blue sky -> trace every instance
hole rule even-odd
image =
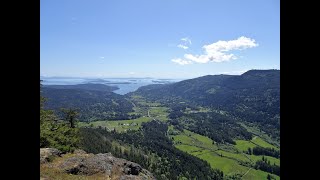
[[[250,69],[280,69],[280,4],[278,0],[152,0],[40,0],[40,75],[45,76],[103,77],[141,77],[176,78],[191,78],[211,74],[240,74]]]

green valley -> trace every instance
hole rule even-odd
[[[69,107],[79,110],[79,122],[77,126],[80,132],[79,136],[79,147],[90,153],[105,153],[110,152],[119,157],[138,162],[141,166],[154,174],[157,179],[242,179],[246,180],[257,179],[280,179],[280,139],[278,135],[280,131],[279,101],[277,79],[279,71],[250,71],[240,76],[206,76],[170,84],[163,84],[143,86],[136,91],[125,95],[119,95],[110,91],[110,87],[91,84],[76,86],[44,86],[43,96],[48,96],[48,109],[54,109],[56,113],[60,107]]]

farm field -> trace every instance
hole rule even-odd
[[[110,131],[112,130],[116,130],[118,132],[124,132],[128,130],[138,130],[143,122],[148,122],[154,119],[156,119],[162,121],[167,121],[168,111],[167,113],[168,108],[167,107],[163,107],[160,103],[153,103],[145,101],[143,98],[139,97],[134,97],[133,100],[134,108],[133,108],[135,112],[129,113],[132,114],[138,114],[142,115],[140,118],[128,120],[116,120],[110,121],[106,120],[102,121],[96,121],[88,123],[82,122],[78,123],[80,127],[86,126],[87,127],[92,127],[99,128],[97,127],[105,128]]]
[[[79,124],[80,128],[81,126],[92,127],[98,128],[99,126],[102,128],[106,128],[110,131],[115,129],[118,132],[124,132],[130,129],[131,130],[138,130],[143,122],[147,122],[153,120],[149,117],[141,117],[136,119],[130,120],[126,120],[108,121],[96,121],[88,123],[86,123],[80,122]]]
[[[242,152],[246,151],[249,147],[252,148],[258,145],[265,147],[278,148],[266,142],[262,139],[256,136],[250,141],[240,140],[236,140],[236,145],[234,146],[226,147],[214,144],[210,138],[192,132],[184,129],[183,131],[176,135],[170,135],[170,137],[173,141],[176,148],[204,160],[208,162],[212,168],[217,168],[223,171],[227,176],[238,175],[243,179],[247,180],[256,179],[266,179],[269,173],[259,170],[252,168],[252,166],[256,161],[261,160],[263,156],[249,155]],[[272,164],[280,165],[280,160],[274,157],[264,156],[268,161]],[[276,179],[280,179],[278,175],[270,174]],[[173,126],[169,126],[169,130],[174,130]]]

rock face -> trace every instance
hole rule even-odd
[[[55,149],[49,148],[45,148],[51,150],[44,150],[40,149],[40,162],[43,161],[44,157],[41,152],[47,152],[44,154],[51,156],[58,157],[56,161],[52,161],[52,163],[47,163],[45,164],[51,168],[60,170],[62,174],[63,173],[75,175],[90,176],[97,174],[101,174],[103,176],[107,179],[121,179],[144,180],[155,179],[152,174],[148,171],[142,168],[139,164],[122,159],[114,157],[111,153],[99,154],[89,154],[81,150],[77,150],[72,154],[68,154],[60,156],[59,151]],[[48,162],[47,160],[43,162]]]
[[[40,148],[40,163],[43,164],[41,163],[46,163],[50,161],[52,159],[56,157],[62,156],[61,155],[61,151],[58,150],[54,148]]]

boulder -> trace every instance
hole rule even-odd
[[[50,162],[53,158],[58,157],[60,157],[62,153],[62,152],[57,149],[53,148],[40,148],[40,162],[41,164],[44,163]]]
[[[142,167],[139,164],[131,162],[128,162],[124,163],[124,173],[128,174],[128,175],[132,174],[133,175],[137,175],[142,171]]]

